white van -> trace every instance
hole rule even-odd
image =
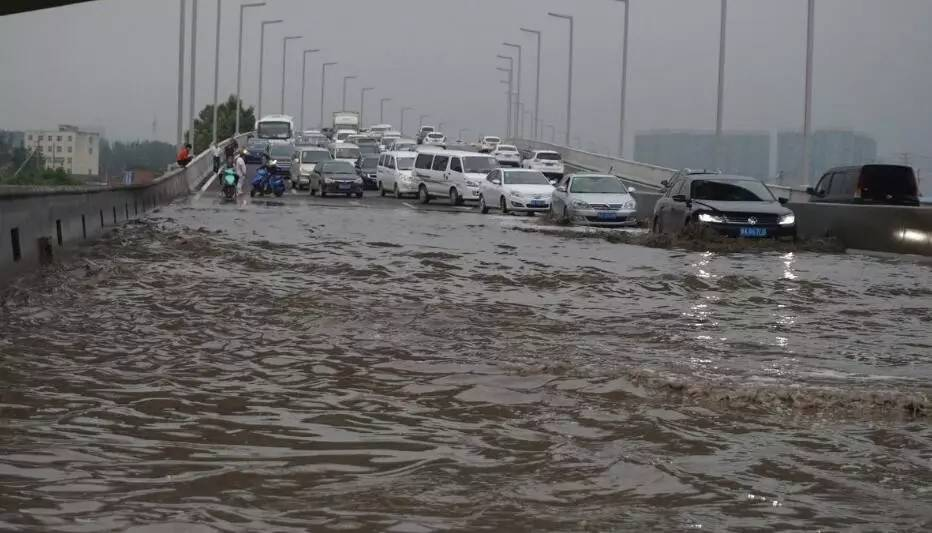
[[[420,151],[415,161],[414,178],[417,183],[419,200],[423,203],[428,203],[432,198],[448,197],[451,205],[461,205],[466,201],[478,201],[480,183],[490,171],[500,167],[495,158],[489,155],[463,151],[441,150],[439,151]]]
[[[377,186],[381,195],[393,194],[397,199],[409,194],[418,194],[418,185],[413,175],[413,170],[416,156],[415,152],[405,151],[393,152],[381,153],[377,171]]]

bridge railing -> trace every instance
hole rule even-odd
[[[139,217],[149,211],[195,191],[212,172],[212,157],[208,149],[196,156],[186,167],[169,170],[149,184],[108,187],[76,186],[37,187],[29,186],[0,186],[0,281],[12,273],[29,270],[52,260],[53,256],[66,251],[71,247],[99,236],[114,227]],[[221,142],[222,148],[232,139]],[[243,134],[237,140],[245,139]]]

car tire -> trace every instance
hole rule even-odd
[[[310,191],[309,193],[311,197],[316,196],[317,192],[315,188],[310,187]]]
[[[655,216],[652,221],[651,228],[651,233],[656,234],[660,234],[661,232],[662,234],[661,229],[659,222],[659,217]]]
[[[356,198],[363,198],[364,194],[363,192],[356,193]]]
[[[397,184],[395,184],[393,188],[393,192],[396,199],[402,199],[402,196],[400,192],[399,191]]]
[[[509,212],[508,208],[507,207],[507,203],[503,195],[500,200],[500,209],[503,214],[508,214]]]
[[[570,218],[568,212],[568,210],[566,206],[564,206],[562,216],[561,218],[561,222],[565,223],[570,222]]]
[[[327,196],[327,195],[326,191],[322,188],[320,192],[320,196],[323,198]]]
[[[386,195],[386,191],[384,190],[383,185],[381,181],[379,181],[378,184],[378,188],[380,196],[383,197]]]
[[[456,206],[461,205],[461,200],[457,190],[455,187],[451,187],[449,194],[449,200],[451,206]]]
[[[418,192],[418,197],[421,204],[428,204],[430,200],[430,197],[428,193],[427,189],[425,185],[420,185]]]
[[[251,197],[255,197],[257,192],[255,189],[251,189],[250,191],[250,195]]]
[[[480,212],[483,214],[488,214],[489,212],[489,208],[485,201],[484,196],[480,195],[479,200],[479,204]]]

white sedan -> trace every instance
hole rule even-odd
[[[532,215],[536,212],[547,212],[550,208],[550,203],[554,188],[544,174],[535,170],[501,168],[492,171],[481,183],[479,201],[480,211],[484,214],[488,213],[490,209],[497,208],[506,214],[510,212],[523,212]]]
[[[522,168],[537,170],[541,171],[549,178],[557,181],[562,180],[564,173],[564,166],[561,155],[558,152],[545,150],[534,151],[529,153],[527,158],[521,164]]]
[[[423,145],[435,146],[439,146],[443,147],[446,143],[446,138],[444,134],[439,132],[432,132],[427,134],[424,138],[422,142]]]
[[[511,145],[499,144],[492,154],[501,166],[520,166],[521,162],[521,157],[517,147]]]

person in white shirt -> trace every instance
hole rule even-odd
[[[220,164],[222,155],[222,151],[220,147],[215,143],[211,143],[211,151],[213,159],[213,172],[215,173],[219,172],[220,168]]]
[[[247,176],[247,168],[244,155],[246,151],[245,149],[241,152],[237,153],[234,164],[235,171],[238,177],[237,186],[237,193],[238,195],[242,194],[242,189]]]

